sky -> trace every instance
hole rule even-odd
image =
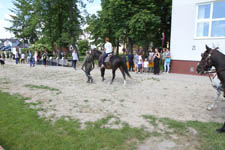
[[[9,9],[12,9],[13,7],[12,1],[14,0],[0,0],[0,39],[9,38],[13,37],[13,34],[7,31],[6,31],[4,27],[10,27],[11,25],[9,21],[6,20],[9,19],[10,19],[10,14],[12,14]],[[83,2],[88,4],[87,5],[86,8],[89,14],[93,14],[97,12],[99,10],[101,10],[100,0],[94,0],[94,2],[92,3],[88,3],[87,2],[87,0],[83,0]]]

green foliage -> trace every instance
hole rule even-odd
[[[30,46],[30,50],[35,51],[41,52],[47,50],[47,51],[51,51],[52,50],[50,45],[46,44],[37,43],[33,44]]]
[[[88,26],[86,30],[92,35],[93,43],[97,45],[101,43],[104,43],[104,39],[106,36],[110,37],[113,46],[119,46],[119,43],[125,43],[131,46],[129,49],[133,49],[132,48],[133,43],[144,47],[145,52],[148,49],[150,42],[154,42],[154,46],[161,46],[161,40],[163,31],[166,36],[166,40],[169,40],[170,34],[170,24],[172,0],[151,0],[133,1],[111,0],[103,0],[102,3],[102,10],[98,12],[98,15],[93,15],[86,18]]]
[[[78,41],[78,50],[80,54],[81,55],[85,55],[85,53],[88,49],[89,50],[90,47],[89,44],[88,40],[82,40]]]
[[[22,0],[13,0],[14,8],[10,11],[16,15],[11,15],[11,20],[9,20],[12,24],[12,26],[6,29],[14,33],[17,38],[22,39],[26,42],[30,42],[32,44],[38,43],[50,45],[53,47],[56,42],[59,48],[63,47],[67,47],[71,44],[75,44],[79,36],[82,32],[80,26],[82,22],[83,24],[83,19],[81,15],[77,5],[83,2],[80,0]]]

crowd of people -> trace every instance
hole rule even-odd
[[[138,73],[153,73],[157,75],[159,75],[160,71],[160,67],[162,64],[163,68],[163,72],[168,73],[170,72],[170,68],[171,56],[170,52],[168,48],[164,48],[160,50],[158,48],[152,49],[154,48],[150,48],[147,54],[144,55],[143,49],[141,48],[137,50],[136,51],[135,49],[133,54],[130,50],[127,55],[127,53],[126,49],[123,49],[123,56],[122,56],[124,60],[127,64],[129,71],[132,71]],[[20,64],[29,63],[30,67],[34,67],[36,63],[37,64],[42,64],[46,66],[49,64],[46,62],[52,59],[48,54],[46,50],[45,50],[41,52],[26,50],[28,51],[25,53],[17,51],[16,50],[16,54],[8,53],[8,55],[4,53],[1,54],[1,58],[11,58],[15,59],[16,64],[22,63]],[[74,49],[73,50],[71,55],[72,57],[72,66],[75,70],[76,69],[76,65],[79,60],[78,52]]]
[[[134,50],[134,54],[133,55],[130,51],[128,54],[128,61],[126,59],[126,51],[124,48],[123,53],[123,59],[128,63],[129,71],[134,71],[137,73],[151,73],[151,72],[157,75],[159,75],[160,71],[160,64],[164,65],[163,66],[163,72],[168,73],[170,72],[170,68],[171,56],[170,52],[168,48],[163,48],[160,53],[159,48],[155,48],[154,50],[151,48],[150,48],[147,55],[143,55],[143,51],[142,49],[136,50]]]

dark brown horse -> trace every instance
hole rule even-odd
[[[197,71],[199,74],[203,74],[210,70],[213,66],[216,68],[216,72],[219,79],[222,85],[222,89],[224,92],[224,98],[225,96],[225,55],[218,51],[219,48],[214,48],[216,49],[209,48],[206,44],[206,51],[202,54],[202,58],[198,66],[197,67]],[[216,130],[219,132],[225,132],[225,122],[223,126],[223,127],[219,129]]]
[[[102,81],[106,80],[105,79],[104,77],[105,71],[105,69],[112,69],[112,77],[111,84],[112,84],[115,77],[115,73],[118,68],[119,68],[123,76],[124,80],[124,84],[126,84],[126,75],[131,78],[131,77],[128,71],[126,64],[122,58],[123,57],[121,57],[117,55],[112,55],[109,61],[110,62],[104,63],[105,68],[101,68],[101,73]],[[93,49],[91,53],[94,55],[95,59],[97,59],[99,63],[99,65],[100,67],[101,63],[102,52],[98,50]]]

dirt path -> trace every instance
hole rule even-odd
[[[132,79],[127,79],[127,85],[123,86],[122,76],[119,70],[116,73],[116,77],[113,85],[109,85],[111,78],[111,70],[106,70],[106,81],[102,83],[100,76],[99,68],[96,68],[92,73],[94,80],[94,84],[87,84],[85,74],[79,69],[74,71],[72,68],[62,67],[49,67],[39,66],[32,68],[27,65],[6,64],[4,68],[0,67],[0,90],[12,93],[13,94],[17,93],[23,96],[31,98],[27,102],[39,104],[31,106],[34,108],[39,109],[39,115],[50,119],[54,120],[60,117],[70,117],[76,119],[80,119],[81,122],[91,121],[95,121],[101,118],[111,115],[115,116],[124,122],[128,123],[134,127],[148,126],[149,125],[142,116],[145,115],[153,115],[159,117],[168,117],[177,120],[217,121],[221,122],[225,120],[225,103],[220,101],[218,110],[210,112],[206,110],[207,106],[211,103],[216,95],[216,91],[212,87],[208,78],[207,77],[186,75],[172,74],[162,74],[158,76],[151,74],[141,74],[131,73]],[[35,85],[38,86],[44,86],[54,88],[53,90],[39,88],[38,90],[31,87]]]

